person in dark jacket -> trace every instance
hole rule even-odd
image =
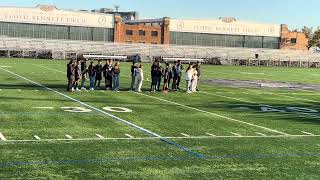
[[[107,90],[112,90],[112,76],[113,78],[112,69],[112,62],[111,60],[107,60],[106,63],[103,68],[103,73],[105,80],[106,91]]]
[[[160,91],[161,81],[162,73],[162,69],[160,61],[159,63],[158,61],[155,74],[156,80],[156,90],[159,91]]]
[[[81,70],[82,76],[81,80],[82,78],[81,86],[81,90],[86,90],[85,83],[87,79],[87,73],[88,73],[86,61],[84,58],[81,63]]]
[[[72,88],[74,81],[74,62],[75,61],[71,60],[70,61],[67,65],[67,76],[68,82],[67,91],[74,91],[72,90],[73,86]]]
[[[177,78],[178,80],[177,67],[176,69],[177,65],[177,63],[176,61],[172,68],[173,81],[172,84],[172,90],[175,91],[177,90]]]
[[[134,91],[135,82],[136,80],[136,75],[135,77],[136,73],[137,65],[134,61],[131,67],[131,83],[130,90],[133,91]]]
[[[95,88],[95,82],[96,72],[95,67],[93,62],[91,62],[90,66],[88,68],[88,73],[90,81],[90,90],[94,90]]]
[[[157,91],[156,90],[157,81],[156,77],[157,69],[157,65],[156,61],[154,61],[151,67],[151,81],[152,79],[151,84],[151,92]]]
[[[98,89],[100,88],[100,84],[102,79],[102,74],[103,68],[101,64],[101,61],[98,61],[98,63],[95,67],[96,75],[95,84],[95,88]]]
[[[201,77],[201,63],[198,61],[197,60],[196,68],[198,79],[197,88],[196,86],[196,91],[199,91],[199,88],[198,88]]]
[[[180,59],[177,63],[176,68],[175,72],[176,71],[177,78],[176,85],[178,90],[180,90],[180,83],[183,69],[184,69],[182,65]]]

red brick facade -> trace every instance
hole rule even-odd
[[[280,49],[289,50],[308,50],[308,40],[306,36],[303,33],[299,32],[293,32],[289,31],[287,25],[281,25],[281,40]]]
[[[122,21],[121,17],[117,16],[115,16],[115,29],[114,38],[115,42],[137,43],[158,44],[169,44],[170,37],[169,26],[170,22],[169,18],[163,18],[163,20],[160,24],[162,25],[153,25],[151,26],[144,23],[134,24],[127,24],[123,22]]]

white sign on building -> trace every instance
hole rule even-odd
[[[244,22],[238,21],[234,18],[221,18],[216,20],[196,20],[198,19],[190,20],[183,20],[171,19],[170,24],[170,31],[183,32],[202,33],[217,34],[240,35],[258,36],[281,37],[281,26],[272,24],[263,24],[248,22]]]
[[[62,25],[71,26],[96,27],[109,28],[114,28],[114,20],[113,15],[77,11],[73,11],[59,10],[54,6],[40,5],[35,8],[29,8],[7,7],[0,7],[0,21],[5,22],[27,23],[38,24]]]

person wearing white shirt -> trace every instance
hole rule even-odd
[[[193,77],[194,71],[193,67],[191,66],[193,65],[189,65],[189,66],[186,72],[186,93],[191,93],[191,82]]]
[[[135,73],[137,74],[135,75],[137,80],[136,92],[142,92],[141,89],[143,82],[144,77],[143,72],[143,66],[141,65],[140,64],[138,68],[137,68]]]

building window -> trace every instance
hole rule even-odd
[[[158,31],[152,31],[151,34],[153,37],[157,37],[158,35]]]
[[[143,30],[139,30],[139,35],[141,36],[145,36],[146,32]]]
[[[142,41],[138,42],[141,44],[145,44],[146,43]]]
[[[296,44],[297,43],[297,39],[295,38],[291,38],[291,44]]]
[[[131,35],[129,36],[133,35],[133,30],[126,30],[126,35]]]
[[[124,41],[127,42],[125,43],[132,44],[132,41],[126,40],[128,41]]]
[[[151,42],[151,44],[159,44],[156,42]]]

